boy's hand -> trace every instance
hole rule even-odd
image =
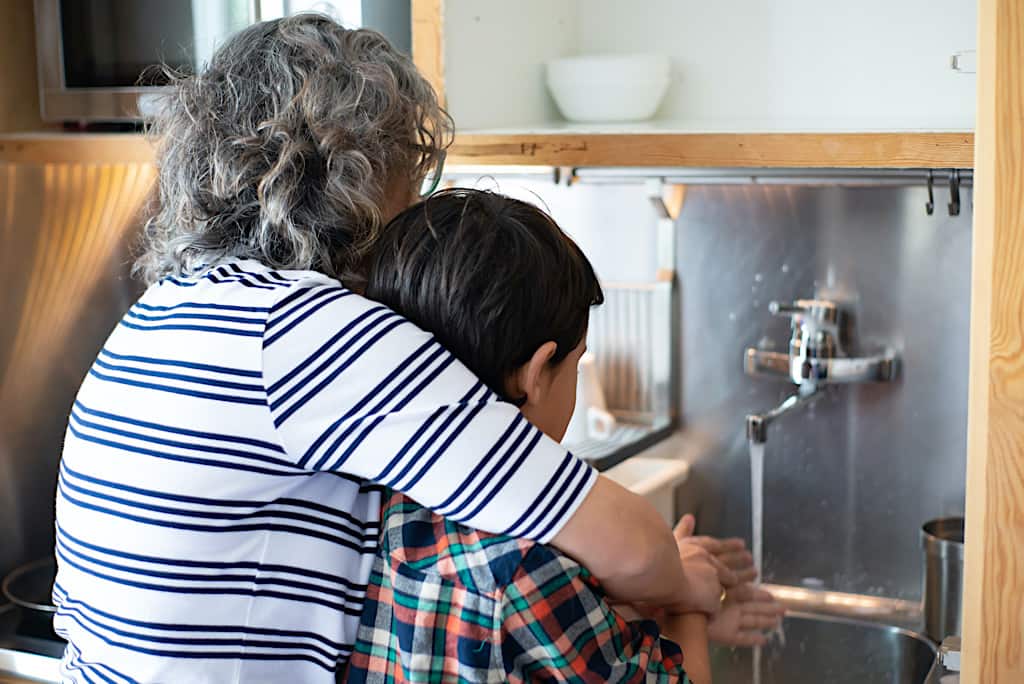
[[[771,594],[748,583],[744,583],[729,590],[721,611],[710,620],[708,627],[710,640],[729,646],[757,646],[764,645],[767,639],[764,633],[778,627],[785,612],[784,607],[776,601]]]

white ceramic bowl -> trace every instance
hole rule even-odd
[[[637,121],[651,118],[660,104],[669,84],[670,62],[667,57],[652,55],[595,55],[555,59],[546,64],[547,85],[565,119],[580,122],[604,122]]]

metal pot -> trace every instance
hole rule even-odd
[[[924,524],[921,531],[921,541],[924,554],[923,610],[925,634],[937,642],[941,642],[945,637],[961,634],[962,604],[964,517],[952,517],[932,520]]]
[[[52,602],[52,589],[56,574],[56,561],[50,556],[21,566],[10,572],[4,579],[0,588],[7,599],[22,610],[23,618],[20,630],[29,635],[47,638],[56,638],[51,625],[56,608]]]

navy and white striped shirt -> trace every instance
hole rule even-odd
[[[380,485],[391,486],[444,515],[482,530],[546,541],[558,531],[592,487],[596,473],[532,427],[514,406],[500,401],[430,336],[385,307],[367,300],[319,273],[271,270],[251,260],[222,264],[189,278],[167,278],[145,292],[111,335],[81,387],[70,416],[57,491],[56,630],[70,641],[61,669],[66,680],[85,682],[330,682],[351,651],[379,534]]]

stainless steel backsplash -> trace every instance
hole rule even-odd
[[[770,428],[765,463],[765,581],[916,600],[920,595],[921,559],[918,530],[927,519],[964,512],[971,234],[971,191],[962,191],[964,208],[960,216],[949,217],[943,192],[936,190],[936,213],[925,215],[926,188],[733,185],[729,186],[690,186],[680,218],[677,263],[681,285],[682,380],[679,400],[684,431],[702,445],[691,482],[680,495],[680,509],[697,511],[701,532],[750,538],[750,474],[743,415],[772,408],[793,386],[743,375],[741,360],[744,347],[767,343],[785,351],[788,339],[788,322],[768,315],[769,301],[824,296],[843,302],[853,314],[859,347],[893,344],[902,356],[901,377],[892,385],[832,387],[819,402],[786,416]]]
[[[732,174],[729,185],[698,185],[693,177],[723,176],[712,169],[679,173],[652,169],[649,174],[678,177],[689,183],[677,228],[678,315],[676,401],[681,427],[699,455],[677,502],[679,511],[696,510],[701,532],[750,539],[750,474],[744,431],[744,415],[774,407],[793,386],[742,374],[742,351],[763,341],[787,349],[788,322],[769,315],[768,302],[826,294],[843,302],[854,314],[855,334],[849,351],[892,343],[902,355],[901,377],[892,385],[833,388],[811,407],[786,416],[770,427],[765,468],[765,572],[767,581],[914,600],[920,596],[919,526],[928,519],[964,511],[971,231],[971,190],[961,189],[962,213],[951,218],[945,208],[950,196],[945,181],[935,183],[935,214],[926,215],[927,190],[923,183],[909,188],[903,172],[812,171],[818,183],[840,182],[848,185],[777,184],[809,174],[779,170],[758,175],[773,185],[752,183],[749,175]],[[656,216],[642,182],[625,182],[623,170],[583,169],[579,177],[619,177],[564,188],[542,179],[485,178],[483,184],[542,203],[581,245],[605,280],[635,282],[651,279],[662,261],[656,246]],[[650,331],[633,327],[628,318],[609,333],[635,343]],[[594,325],[612,324],[616,302],[592,311]],[[636,367],[623,343],[615,367]],[[616,382],[612,369],[606,369],[604,383]]]
[[[52,554],[56,471],[71,403],[96,354],[118,319],[136,298],[141,286],[128,277],[131,246],[140,223],[138,215],[154,179],[153,166],[137,164],[0,164],[0,409],[0,575],[28,560]]]

